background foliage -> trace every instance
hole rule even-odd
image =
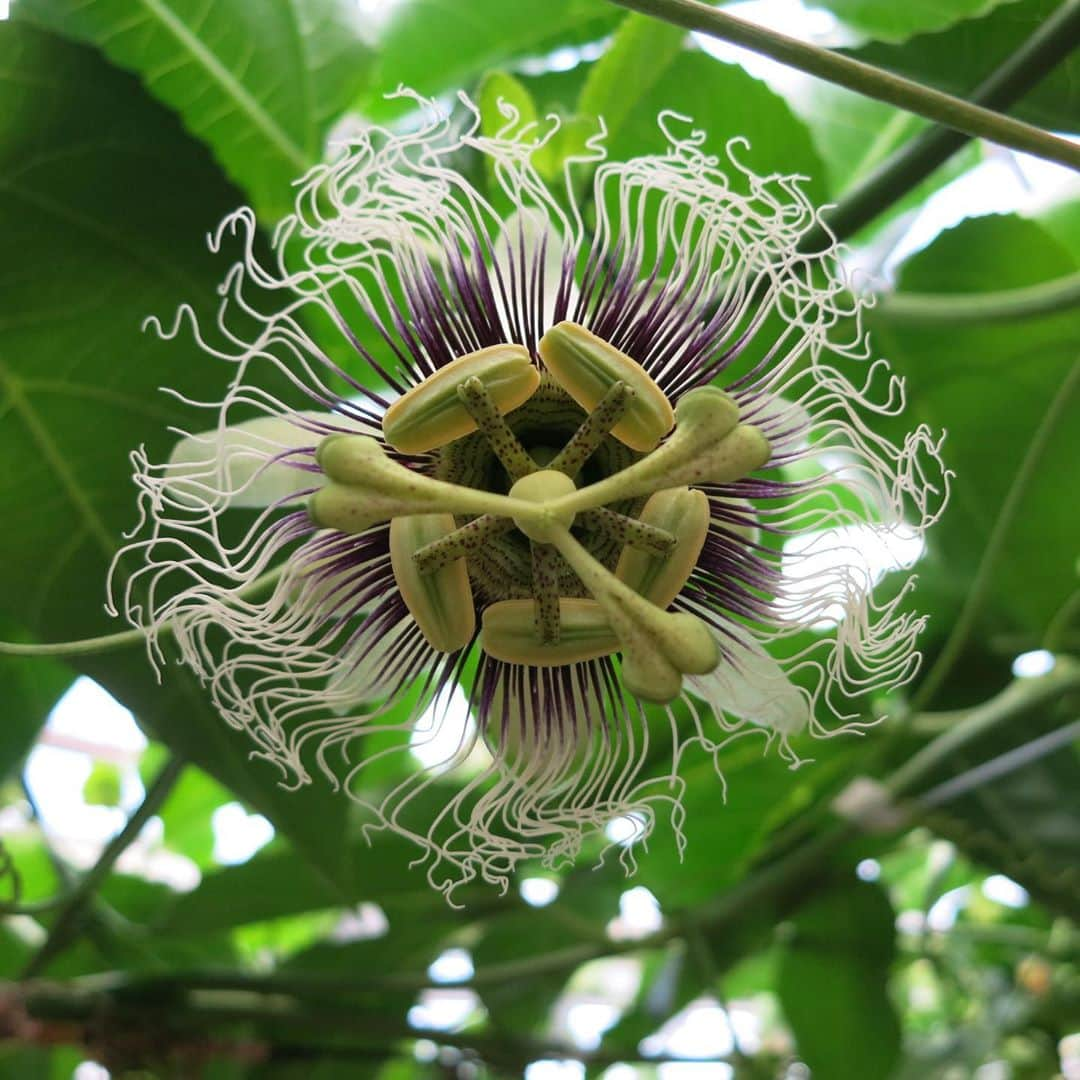
[[[725,806],[711,764],[688,769],[688,849],[684,860],[659,836],[630,882],[616,865],[575,867],[546,907],[476,889],[455,912],[411,868],[403,840],[362,834],[363,819],[323,785],[286,793],[219,719],[182,668],[157,686],[140,647],[68,661],[0,658],[0,777],[5,787],[0,975],[36,977],[0,997],[0,1076],[62,1078],[90,1058],[123,1075],[406,1080],[440,1077],[651,1076],[679,1047],[661,1036],[678,1014],[754,1020],[700,1076],[856,1078],[983,1076],[1044,1078],[1080,1065],[1080,763],[1076,741],[1080,425],[1075,402],[1080,336],[1075,299],[1023,317],[1001,315],[1017,292],[1080,272],[1080,221],[1075,186],[1025,214],[968,216],[896,264],[895,251],[937,190],[1005,152],[969,144],[913,191],[881,202],[875,220],[848,241],[883,295],[871,318],[877,348],[910,380],[907,424],[948,429],[947,460],[958,475],[952,509],[930,537],[915,603],[931,615],[923,673],[904,700],[863,704],[893,717],[868,737],[799,748],[817,761],[796,773],[737,744],[723,763],[730,791]],[[426,94],[475,92],[490,126],[501,95],[532,116],[560,114],[565,127],[539,166],[552,178],[597,115],[606,116],[616,157],[657,148],[656,114],[666,107],[692,116],[716,146],[745,135],[752,168],[803,173],[816,200],[835,203],[926,125],[847,91],[715,57],[682,32],[598,0],[403,0],[391,7],[345,0],[17,0],[0,33],[0,544],[0,638],[51,641],[111,632],[102,604],[103,573],[134,513],[127,453],[140,444],[163,457],[182,412],[160,385],[206,400],[219,396],[228,374],[182,338],[165,344],[139,330],[146,315],[213,308],[223,263],[207,254],[204,235],[235,205],[253,204],[268,232],[291,205],[290,180],[319,160],[337,124],[400,121],[401,105],[383,96],[403,82]],[[51,709],[79,675],[90,676],[132,712],[150,741],[138,765],[147,793],[131,824],[89,871],[37,822],[19,777]],[[851,55],[965,95],[1061,5],[1055,0],[816,0]],[[1014,104],[1014,114],[1059,131],[1078,131],[1080,74],[1075,55]],[[248,862],[224,866],[214,853],[214,814],[234,802],[270,821],[275,837]],[[837,815],[833,800],[853,779],[875,777],[903,811],[864,829]],[[126,848],[183,859],[189,887],[183,887],[116,858]],[[87,803],[117,804],[118,767],[100,759],[85,786]],[[585,1005],[604,1018],[582,1042],[566,1018]],[[437,1021],[439,993],[465,1004],[456,1022]],[[447,952],[471,963],[442,991]],[[630,918],[646,887],[653,923]]]

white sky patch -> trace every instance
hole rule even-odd
[[[408,1023],[415,1028],[445,1031],[453,1031],[462,1026],[480,1007],[479,999],[473,991],[468,989],[428,989],[421,993],[418,1003],[410,1008],[407,1017]]]
[[[726,13],[808,43],[825,46],[833,46],[851,43],[854,39],[831,12],[809,7],[799,0],[746,0],[723,5]],[[814,77],[759,54],[696,31],[690,36],[704,52],[724,62],[738,64],[752,76],[764,82],[776,92],[792,98],[805,94]]]
[[[410,752],[425,767],[432,769],[450,765],[461,747],[472,734],[474,727],[467,696],[461,686],[455,683],[450,689],[440,694],[418,719],[410,736]]]
[[[467,950],[462,948],[451,948],[444,951],[428,968],[428,974],[435,983],[457,983],[465,981],[472,977],[474,973],[474,968],[471,956]]]
[[[811,532],[792,537],[784,543],[781,567],[784,580],[806,597],[807,610],[803,614],[809,617],[813,603],[814,628],[832,627],[844,617],[844,609],[840,603],[818,610],[813,590],[807,587],[813,582],[834,579],[847,568],[866,580],[867,585],[875,585],[891,570],[911,567],[925,552],[925,541],[915,529],[902,526],[887,533],[867,525],[850,525],[827,530]],[[799,608],[785,606],[785,614],[794,619],[800,619]]]
[[[728,1015],[714,999],[700,998],[693,1002],[665,1023],[653,1034],[646,1037],[639,1045],[640,1052],[647,1056],[666,1056],[679,1058],[726,1057],[734,1048],[734,1041]],[[707,1067],[714,1070],[710,1075],[718,1078],[720,1065],[710,1063]]]
[[[611,1028],[619,1018],[620,1010],[614,1003],[604,1001],[595,1000],[573,1003],[566,1011],[564,1023],[571,1039],[576,1047],[583,1051],[591,1051],[598,1048],[605,1032]]]
[[[981,886],[981,891],[987,899],[1006,907],[1017,909],[1025,907],[1029,901],[1029,893],[1019,884],[1003,874],[995,874],[988,877]]]
[[[270,822],[261,814],[250,814],[238,802],[231,802],[219,807],[214,811],[211,821],[214,837],[213,859],[221,865],[234,865],[246,862],[259,850],[273,839],[275,832]]]
[[[619,904],[619,915],[608,924],[607,933],[614,940],[635,940],[649,935],[659,930],[663,924],[663,917],[659,902],[653,893],[645,886],[638,886],[621,893]]]
[[[63,852],[82,866],[92,861],[104,843],[125,824],[127,816],[139,805],[145,793],[137,769],[137,760],[147,741],[136,726],[132,714],[93,680],[80,676],[53,708],[38,743],[29,756],[25,771],[26,782],[38,806],[44,827],[54,837],[71,841],[73,847]],[[86,804],[83,791],[96,759],[112,762],[120,769],[121,787],[119,808]]]
[[[329,936],[330,940],[340,945],[361,940],[369,940],[383,937],[390,929],[389,921],[384,911],[378,904],[371,902],[363,902],[354,909],[343,914]]]
[[[580,1062],[564,1060],[545,1060],[531,1062],[524,1071],[524,1080],[585,1080],[585,1065]]]
[[[10,12],[11,0],[0,0],[0,21],[7,20],[10,16]]]
[[[611,842],[626,846],[633,843],[644,834],[644,823],[632,815],[626,815],[612,819],[605,828],[605,835]]]
[[[953,927],[960,912],[966,905],[972,888],[968,884],[948,891],[936,900],[927,913],[926,918],[926,925],[932,930],[938,932],[944,932],[949,930]]]
[[[543,907],[548,905],[556,899],[560,890],[559,884],[554,879],[539,877],[521,879],[519,886],[519,891],[522,898],[527,904],[533,907]]]
[[[886,271],[891,270],[915,252],[927,247],[940,233],[967,218],[1000,213],[1032,213],[1056,198],[1065,198],[1070,190],[1076,193],[1075,181],[1065,167],[1039,161],[1026,155],[996,150],[989,158],[932,194],[922,205],[906,233],[890,253],[885,264]]]
[[[881,873],[881,867],[877,860],[871,858],[867,858],[860,861],[856,867],[856,874],[860,880],[870,882],[877,881]]]
[[[77,1065],[72,1075],[72,1080],[110,1080],[111,1075],[107,1069],[96,1062],[88,1061],[83,1061]]]
[[[666,1062],[658,1066],[656,1072],[657,1080],[729,1080],[735,1076],[732,1066],[726,1063],[716,1062]]]
[[[1019,655],[1014,659],[1011,670],[1014,676],[1020,678],[1029,678],[1041,676],[1049,673],[1055,666],[1055,657],[1050,651],[1041,649],[1027,652]]]

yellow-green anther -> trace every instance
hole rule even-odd
[[[389,544],[392,570],[403,600],[429,644],[441,652],[454,652],[468,645],[474,635],[476,622],[471,585],[465,563],[457,560],[430,574],[421,573],[414,560],[415,552],[456,530],[454,517],[448,513],[395,517],[390,523]]]
[[[575,477],[588,459],[598,448],[605,438],[624,415],[633,393],[625,382],[620,380],[613,383],[595,408],[583,422],[567,444],[546,466]]]
[[[313,495],[309,503],[309,511],[316,524],[349,532],[364,531],[356,525],[366,520],[364,527],[397,516],[431,513],[478,515],[488,513],[509,517],[530,516],[536,508],[525,502],[477,489],[452,484],[425,476],[390,459],[376,440],[368,436],[352,435],[333,435],[323,440],[316,452],[316,461],[332,483]]]
[[[690,392],[681,399],[676,410],[676,429],[668,440],[650,455],[617,473],[564,497],[554,508],[580,511],[624,499],[647,495],[671,487],[723,484],[743,477],[768,462],[771,452],[768,441],[756,427],[738,424],[739,407],[726,393],[713,387],[703,387]]]
[[[618,579],[588,552],[566,529],[552,531],[551,539],[591,595],[604,610],[623,655],[623,675],[627,686],[637,697],[664,704],[678,695],[684,674],[705,674],[713,670],[721,658],[713,635],[701,620],[689,614],[665,612]]]
[[[632,392],[623,417],[611,428],[611,434],[633,449],[643,452],[652,451],[673,425],[675,418],[670,402],[647,372],[633,359],[575,322],[564,321],[549,329],[537,347],[545,365],[562,388],[589,413],[595,410],[616,382],[623,381]]]
[[[492,515],[481,515],[452,532],[426,545],[415,553],[414,560],[421,574],[431,573],[458,559],[476,555],[489,539],[509,531],[515,527],[512,519],[496,517]]]
[[[671,550],[659,556],[629,547],[623,549],[615,571],[616,577],[661,609],[666,609],[686,584],[699,556],[708,532],[710,517],[709,499],[702,492],[683,487],[665,490],[652,495],[641,512],[640,520],[673,536],[675,540]]]
[[[388,408],[383,419],[383,434],[388,444],[403,453],[422,453],[444,445],[476,430],[477,424],[456,391],[474,376],[483,384],[499,413],[505,414],[527,401],[540,384],[540,372],[533,363],[527,349],[520,345],[504,344],[489,347],[457,358],[411,389]]]
[[[668,554],[676,545],[676,536],[643,520],[635,519],[604,507],[582,512],[576,519],[586,529],[600,533],[619,546],[629,546],[654,555],[662,556]]]
[[[560,558],[553,545],[533,542],[531,546],[532,586],[535,608],[534,615],[538,639],[543,644],[556,644],[560,641],[559,598],[558,594]]]
[[[502,416],[486,386],[478,377],[474,376],[458,387],[457,392],[464,406],[511,478],[516,480],[537,470],[537,466]]]
[[[506,600],[488,606],[483,613],[481,642],[484,649],[492,658],[510,663],[542,667],[567,665],[609,655],[619,649],[619,642],[609,625],[603,608],[593,600],[563,597],[557,602],[560,633],[558,642],[545,643],[540,640],[536,626],[533,600]]]
[[[574,511],[552,510],[550,504],[559,498],[575,491],[576,487],[573,480],[565,474],[551,470],[540,470],[518,480],[510,489],[510,498],[534,505],[529,516],[515,516],[514,521],[520,531],[533,541],[550,542],[551,531],[567,529],[573,524]]]

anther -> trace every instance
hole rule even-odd
[[[352,533],[361,532],[379,522],[403,515],[442,513],[476,515],[488,513],[511,517],[529,516],[533,508],[520,500],[427,477],[390,459],[376,440],[368,436],[334,435],[323,440],[316,452],[317,463],[332,482],[313,495],[308,504],[310,516],[317,525]]]
[[[551,540],[605,613],[623,654],[623,679],[629,690],[643,700],[666,703],[677,697],[681,689],[683,675],[709,673],[719,664],[720,653],[712,633],[700,619],[690,614],[665,612],[626,585],[594,558],[566,529],[552,531]]]
[[[462,356],[441,368],[392,404],[385,413],[382,426],[386,442],[400,452],[413,454],[430,451],[476,430],[476,422],[458,395],[458,388],[474,377],[481,381],[499,414],[509,412],[527,401],[539,386],[541,373],[532,362],[529,351],[520,345],[500,344]]]
[[[768,441],[756,427],[738,424],[739,410],[734,400],[717,388],[703,387],[690,392],[680,400],[676,412],[677,428],[664,444],[646,457],[615,474],[575,492],[561,500],[554,509],[581,511],[624,499],[647,495],[666,488],[690,485],[716,485],[740,479],[767,462],[772,452]]]
[[[624,382],[632,393],[625,406],[625,416],[611,427],[611,434],[633,449],[644,452],[652,451],[673,425],[675,417],[667,397],[647,372],[633,359],[576,323],[564,321],[549,329],[538,344],[538,351],[545,365],[559,384],[588,412],[595,410],[616,382]]]
[[[396,517],[390,522],[389,543],[392,570],[402,598],[429,644],[441,652],[453,652],[465,647],[471,641],[475,631],[475,611],[471,587],[465,563],[459,561],[444,566],[434,573],[422,575],[413,558],[417,551],[454,531],[456,523],[449,513]]]

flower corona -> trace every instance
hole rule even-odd
[[[921,617],[908,610],[906,584],[875,605],[873,572],[848,535],[922,532],[937,516],[949,489],[939,441],[923,426],[892,443],[873,420],[902,412],[903,384],[872,356],[837,248],[807,255],[799,242],[821,223],[794,176],[759,177],[741,164],[738,142],[716,158],[684,117],[661,115],[667,152],[620,162],[607,160],[602,125],[552,190],[535,171],[532,156],[555,135],[557,121],[526,125],[505,105],[506,129],[489,137],[467,97],[455,117],[414,96],[422,124],[406,134],[370,128],[299,181],[295,212],[279,225],[266,258],[250,211],[234,213],[212,237],[215,250],[238,234],[244,251],[226,277],[216,326],[200,325],[186,306],[165,337],[190,324],[202,349],[235,368],[212,422],[193,426],[163,465],[134,454],[143,516],[112,580],[113,609],[146,630],[154,662],[161,663],[165,628],[220,710],[294,786],[320,773],[369,809],[371,826],[392,828],[418,843],[432,885],[447,893],[477,878],[505,888],[525,860],[560,866],[616,818],[631,816],[647,834],[662,813],[679,833],[682,756],[695,749],[719,762],[728,741],[756,732],[798,764],[792,738],[856,728],[847,696],[899,687],[915,674]],[[369,766],[416,743],[417,732],[452,733],[441,763],[386,772]],[[488,183],[476,185],[458,171],[464,156],[477,158]],[[827,551],[827,566],[810,576],[797,565]]]

